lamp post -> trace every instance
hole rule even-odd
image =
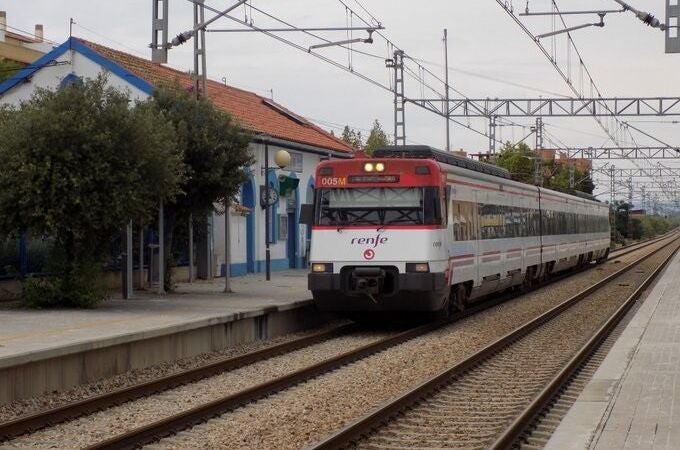
[[[269,169],[269,149],[268,147],[269,141],[268,137],[264,137],[265,152],[264,153],[264,187],[260,194],[260,200],[261,204],[265,209],[265,258],[266,280],[269,281],[271,277],[271,255],[270,251],[271,233],[271,216],[270,207],[279,200],[278,193],[270,187],[268,179]],[[276,152],[274,159],[277,166],[282,169],[289,165],[291,158],[290,154],[284,150],[280,150]]]

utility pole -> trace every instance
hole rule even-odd
[[[631,239],[633,238],[633,227],[632,223],[631,210],[633,206],[633,186],[632,177],[629,177],[627,182],[628,188],[628,201],[629,207],[627,221],[628,238]]]
[[[152,54],[152,62],[161,64],[163,63],[167,63],[167,58],[168,50],[167,46],[168,42],[168,4],[169,0],[152,0],[152,40],[151,44]]]
[[[535,184],[539,186],[543,186],[542,159],[542,152],[544,143],[543,140],[543,121],[541,117],[536,117],[536,128],[535,132],[536,144],[536,154],[534,162],[535,180]]]
[[[205,27],[200,28],[205,21],[204,18],[205,15],[204,0],[193,0],[194,24],[194,28],[200,35],[194,39],[194,93],[197,99],[202,95],[207,96],[206,83],[207,85],[205,43]]]
[[[646,188],[643,184],[643,186],[641,186],[641,193],[642,201],[641,206],[643,210],[646,210]]]
[[[446,105],[445,103],[446,112],[445,116],[446,122],[446,151],[449,152],[451,151],[450,138],[450,112],[449,114],[450,106],[449,79],[448,52],[448,36],[447,29],[444,29],[444,36],[445,70],[445,93]]]
[[[395,50],[393,59],[386,60],[386,67],[394,70],[394,127],[395,145],[400,145],[404,146],[406,142],[405,133],[405,101],[404,78],[404,62],[403,64],[404,52],[401,50]]]
[[[575,167],[573,163],[572,162],[569,166],[569,188],[572,190],[576,189],[575,188]]]
[[[615,181],[615,166],[611,166],[609,170],[610,172],[610,204],[613,205],[615,197],[615,190],[616,186]]]
[[[493,115],[489,117],[489,148],[492,156],[496,156],[496,142],[497,144],[496,138],[497,116]]]

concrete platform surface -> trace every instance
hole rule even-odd
[[[311,304],[311,294],[307,289],[307,269],[273,272],[270,281],[266,281],[264,274],[254,274],[231,279],[232,293],[224,294],[224,278],[187,284],[179,284],[175,293],[163,296],[145,291],[136,291],[133,299],[112,298],[93,310],[54,309],[50,310],[25,310],[5,306],[0,309],[0,369],[37,360],[60,356],[151,337],[199,328],[276,311],[283,311]]]
[[[586,387],[559,426],[547,445],[546,449],[637,449],[680,449],[680,255],[678,253],[655,285]]]

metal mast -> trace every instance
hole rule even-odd
[[[446,151],[449,152],[451,151],[450,138],[450,116],[449,112],[450,108],[449,78],[448,53],[448,36],[447,29],[444,29],[444,36],[445,70],[445,89],[446,111]]]
[[[489,142],[490,152],[494,157],[496,153],[496,146],[497,142],[496,138],[497,116],[492,114],[489,118]]]
[[[386,67],[394,69],[394,127],[395,145],[405,145],[406,141],[405,134],[405,101],[404,78],[404,62],[403,64],[404,52],[401,50],[395,50],[393,60],[386,60]]]
[[[544,145],[543,134],[543,121],[541,117],[537,117],[536,120],[535,139],[536,137],[536,153],[534,162],[535,178],[535,184],[543,187],[542,160],[542,150]]]

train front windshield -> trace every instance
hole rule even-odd
[[[376,226],[399,225],[438,225],[442,223],[441,204],[439,196],[439,189],[435,187],[417,187],[413,188],[389,187],[376,187],[372,188],[354,188],[320,189],[316,191],[315,225],[331,226],[372,225]]]

